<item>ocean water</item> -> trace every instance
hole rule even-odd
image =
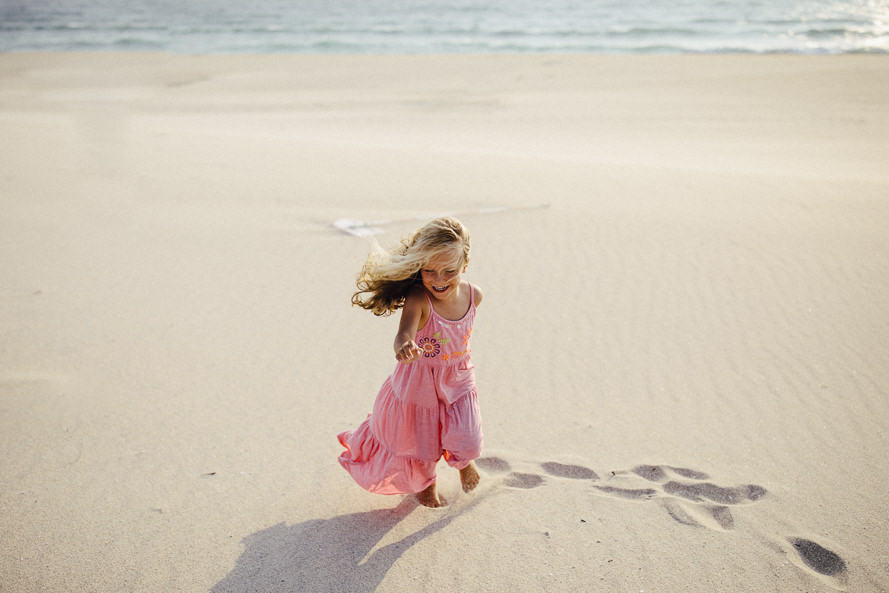
[[[889,0],[381,0],[93,0],[0,0],[0,51],[160,51],[190,54],[272,53],[355,53],[378,54],[476,53],[796,53],[819,54],[860,53],[889,53]]]

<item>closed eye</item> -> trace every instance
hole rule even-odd
[[[446,270],[441,272],[437,272],[433,270],[426,269],[422,269],[421,272],[426,275],[432,276],[436,276],[444,278],[451,278],[457,275],[457,270]]]

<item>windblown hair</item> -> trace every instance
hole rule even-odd
[[[354,293],[351,300],[352,304],[371,311],[378,316],[386,316],[404,306],[407,295],[414,286],[421,283],[421,270],[428,261],[442,253],[453,253],[455,270],[469,262],[470,238],[469,230],[453,217],[441,217],[433,220],[415,232],[405,237],[387,253],[377,245],[365,262],[357,279],[358,291]]]

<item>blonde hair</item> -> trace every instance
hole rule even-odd
[[[354,293],[351,300],[352,304],[371,311],[378,316],[388,315],[404,306],[405,300],[411,289],[421,282],[421,270],[428,261],[440,254],[454,252],[455,268],[460,268],[469,262],[470,236],[468,229],[457,219],[450,217],[441,217],[433,220],[403,239],[387,252],[377,245],[365,262],[357,279],[358,291]]]

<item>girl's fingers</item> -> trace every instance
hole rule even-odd
[[[408,346],[406,346],[396,354],[397,360],[404,363],[408,363],[412,362],[420,357],[421,353],[419,348]]]
[[[422,351],[414,342],[410,342],[402,347],[396,354],[396,358],[399,362],[408,363],[418,359],[422,356]]]

